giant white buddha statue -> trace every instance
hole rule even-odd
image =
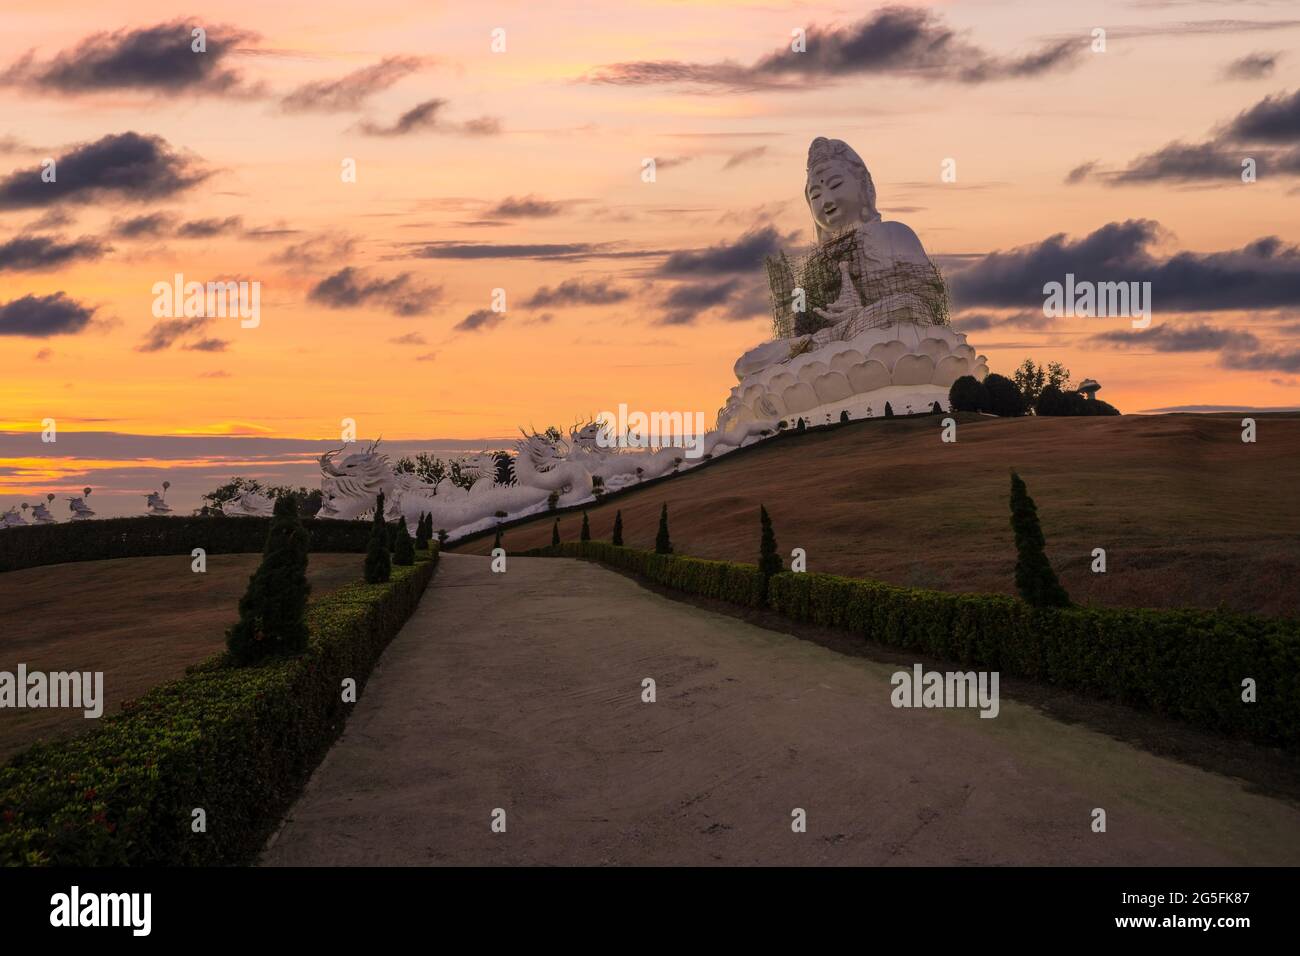
[[[817,245],[803,260],[792,265],[784,253],[767,261],[773,308],[775,338],[746,352],[734,365],[738,381],[718,419],[724,430],[753,421],[805,420],[814,425],[847,410],[852,418],[881,415],[888,400],[896,414],[929,410],[935,400],[947,409],[949,386],[961,375],[986,376],[987,362],[949,324],[946,286],[913,230],[901,222],[884,221],[876,207],[876,191],[869,172],[858,154],[843,141],[818,137],[809,147],[805,194],[816,228]]]

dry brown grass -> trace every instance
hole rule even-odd
[[[238,602],[261,555],[209,555],[205,575],[191,572],[189,555],[72,563],[0,574],[0,603],[7,625],[0,639],[0,670],[14,672],[21,661],[32,671],[104,671],[105,716],[117,712],[124,701],[135,698],[159,683],[183,675],[185,668],[224,648],[224,630],[236,619]],[[79,711],[46,709],[0,710],[0,763],[38,739],[75,735],[96,726]],[[315,597],[361,577],[362,555],[349,554],[313,554],[310,559],[308,575]]]
[[[622,510],[626,544],[652,549],[662,502],[669,502],[671,536],[677,554],[757,562],[760,505],[768,507],[784,557],[795,547],[807,549],[809,569],[942,590],[1013,593],[1014,548],[1009,522],[1009,469],[1020,472],[1037,503],[1051,559],[1074,601],[1112,606],[1224,607],[1271,615],[1300,616],[1300,512],[1292,498],[1300,479],[1300,415],[1258,415],[1258,443],[1241,442],[1240,415],[1183,415],[1001,419],[961,415],[956,444],[940,443],[938,417],[868,421],[772,442],[589,510],[593,538],[609,540],[615,509]],[[504,532],[507,549],[517,550],[549,544],[553,517],[542,517]],[[577,540],[582,516],[574,512],[560,517],[561,538]],[[1107,574],[1091,573],[1091,551],[1098,546],[1107,550]],[[484,554],[492,547],[490,534],[462,547],[465,552]]]

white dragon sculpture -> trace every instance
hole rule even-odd
[[[320,455],[323,504],[316,517],[357,521],[372,516],[377,494],[385,494],[385,520],[403,517],[412,528],[422,514],[431,514],[434,529],[444,529],[454,535],[488,527],[503,516],[516,517],[547,509],[553,496],[558,508],[594,500],[598,491],[610,491],[694,466],[707,457],[719,455],[756,440],[770,429],[766,423],[755,423],[724,433],[716,431],[704,435],[699,458],[689,458],[681,447],[649,449],[614,447],[599,421],[571,426],[567,439],[555,433],[523,433],[512,460],[514,483],[497,483],[497,457],[486,452],[457,459],[461,474],[475,479],[467,489],[446,478],[434,485],[410,473],[398,473],[376,442],[340,458],[344,447]]]

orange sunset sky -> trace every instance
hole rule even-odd
[[[212,443],[160,450],[146,436],[240,436],[332,440],[349,417],[365,438],[477,442],[618,407],[717,412],[733,383],[732,362],[769,334],[763,255],[780,247],[801,250],[814,238],[802,192],[806,146],[818,134],[847,140],[870,166],[884,218],[908,222],[950,279],[954,324],[1004,374],[1029,355],[1102,382],[1102,396],[1126,413],[1185,406],[1296,407],[1300,402],[1300,7],[1288,2],[958,2],[921,5],[707,2],[243,2],[196,4],[55,1],[4,5],[0,39],[0,415],[0,511],[29,494],[100,482],[122,463],[231,474],[239,456]],[[1152,280],[1153,328],[1138,336],[1127,319],[1043,319],[1041,284],[1069,272],[1099,280]],[[152,287],[178,273],[197,281],[233,277],[262,283],[260,326],[220,318],[188,324],[154,317]],[[52,417],[64,437],[92,431],[123,436],[111,454],[40,444],[41,421]],[[123,491],[149,490],[158,474],[134,470]],[[45,158],[56,159],[58,187],[36,185]],[[190,28],[207,30],[207,52],[190,51]],[[789,50],[795,28],[807,31],[807,53]],[[506,290],[506,312],[488,312],[496,288]],[[1242,182],[1242,159],[1256,160],[1257,181]],[[657,159],[656,181],[642,181],[644,158]],[[356,160],[356,182],[342,181],[344,160]],[[940,178],[945,159],[955,160],[956,182]],[[1105,29],[1105,52],[1093,51],[1095,28]]]

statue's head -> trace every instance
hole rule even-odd
[[[851,227],[882,218],[876,208],[875,188],[865,164],[855,151],[842,140],[817,137],[811,144],[808,152],[805,194],[813,217],[819,243]]]

